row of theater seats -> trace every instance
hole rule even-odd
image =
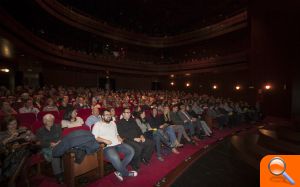
[[[63,110],[59,111],[48,111],[46,112],[42,111],[36,114],[34,113],[22,113],[14,115],[18,121],[19,126],[24,126],[31,130],[35,133],[38,128],[41,127],[42,123],[43,116],[50,113],[50,114],[54,115],[56,124],[60,124],[65,112],[66,111]],[[84,121],[92,114],[92,110],[90,109],[81,109],[77,110],[77,116],[81,117]],[[120,116],[122,112],[123,108],[117,108],[115,109],[116,113],[116,116]],[[0,120],[2,123],[4,116],[0,116]],[[100,114],[104,109],[106,108],[101,108],[100,110]],[[3,129],[3,127],[0,128]]]

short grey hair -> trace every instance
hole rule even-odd
[[[43,116],[43,123],[44,123],[49,120],[53,120],[53,122],[55,118],[54,115],[50,114],[47,114]]]

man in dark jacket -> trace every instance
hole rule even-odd
[[[145,165],[148,165],[152,155],[153,150],[155,145],[153,141],[144,137],[142,132],[138,125],[137,125],[135,120],[131,118],[131,113],[129,108],[125,108],[123,111],[123,119],[118,122],[117,128],[119,135],[123,140],[124,138],[124,142],[130,145],[134,148],[135,152],[135,154],[131,162],[131,164],[134,170],[139,170],[141,160]]]
[[[39,142],[42,148],[42,152],[44,156],[47,161],[51,162],[53,172],[59,184],[63,182],[63,171],[61,157],[54,157],[52,156],[52,152],[53,148],[57,146],[60,142],[61,136],[61,126],[59,125],[54,124],[54,116],[51,114],[47,114],[43,117],[43,121],[44,127],[41,127],[37,132],[37,139]]]

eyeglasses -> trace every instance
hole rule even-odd
[[[129,114],[132,112],[123,112]]]

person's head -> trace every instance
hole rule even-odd
[[[29,108],[33,107],[33,100],[32,99],[28,99],[25,104],[25,107]]]
[[[170,110],[168,105],[165,105],[163,108],[163,112],[164,114],[168,114]]]
[[[1,110],[3,111],[7,111],[11,109],[10,103],[5,101],[1,103]]]
[[[181,103],[180,108],[181,111],[185,111],[185,106],[186,105],[182,104]]]
[[[99,108],[97,107],[93,107],[92,111],[92,115],[97,116],[99,116]]]
[[[67,104],[69,102],[69,98],[66,94],[64,97],[63,95],[63,102]]]
[[[68,107],[65,112],[64,115],[63,119],[66,120],[70,121],[71,120],[76,118],[77,116],[77,112],[75,108],[73,107]]]
[[[83,97],[79,97],[78,99],[78,103],[81,104],[85,103],[84,102],[84,98]]]
[[[114,108],[110,108],[110,110],[109,110],[111,114],[111,116],[115,116],[115,109]]]
[[[178,106],[176,105],[175,104],[172,108],[173,113],[174,112],[177,112],[178,110]]]
[[[13,131],[17,129],[18,124],[16,118],[12,116],[7,116],[4,120],[5,126],[8,131]]]
[[[52,98],[48,98],[47,101],[47,103],[49,106],[53,106],[54,104],[54,102]]]
[[[109,110],[105,109],[102,114],[102,119],[105,123],[109,123],[110,122],[112,118],[111,119],[111,114]]]
[[[51,114],[47,114],[43,116],[43,123],[45,127],[52,127],[53,126],[55,117]]]
[[[139,118],[142,119],[144,119],[146,116],[146,114],[144,110],[142,110],[139,114]]]
[[[158,112],[156,107],[153,107],[151,110],[152,117],[153,115],[154,117],[158,115],[157,114]]]
[[[126,120],[130,119],[131,115],[131,112],[129,108],[124,108],[123,113],[123,118]]]

